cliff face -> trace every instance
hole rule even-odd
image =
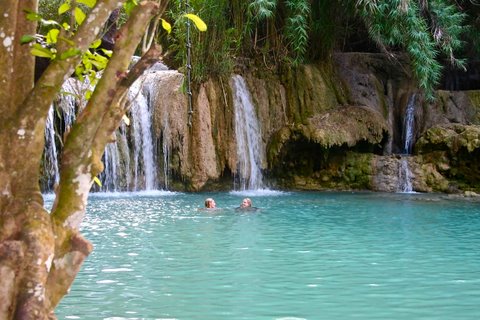
[[[267,186],[279,188],[314,190],[335,189],[365,189],[394,192],[399,190],[402,166],[407,163],[413,190],[452,192],[463,190],[477,190],[480,179],[480,168],[478,158],[480,139],[479,119],[480,91],[455,92],[439,91],[435,103],[426,102],[415,87],[411,76],[404,67],[409,63],[401,58],[391,61],[378,54],[342,54],[334,57],[331,62],[320,65],[308,65],[284,71],[280,74],[267,73],[256,70],[242,71],[261,127],[260,145],[266,155],[261,165]],[[157,141],[169,150],[170,187],[181,190],[232,189],[239,158],[237,150],[235,129],[234,86],[232,82],[213,79],[195,88],[192,121],[189,127],[189,113],[185,96],[182,92],[182,75],[172,71],[170,77],[162,77],[154,102],[154,125]],[[412,142],[414,146],[411,156],[403,156],[405,114],[407,106],[412,97],[415,104]]]

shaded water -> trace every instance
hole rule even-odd
[[[262,208],[255,213],[239,213],[234,210],[245,194],[238,193],[180,194],[171,193],[91,195],[82,231],[96,248],[85,263],[70,292],[57,309],[58,319],[360,319],[477,319],[479,315],[480,291],[480,204],[448,200],[435,195],[359,193],[272,193],[251,197],[255,206]],[[214,212],[198,210],[204,198],[214,196],[218,207],[226,208]]]

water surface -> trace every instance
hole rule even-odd
[[[446,200],[440,196],[415,194],[268,192],[250,194],[254,205],[262,209],[253,213],[236,212],[234,208],[239,205],[244,195],[240,193],[183,194],[158,192],[147,194],[108,194],[90,196],[86,217],[81,231],[94,245],[95,249],[84,264],[68,296],[63,299],[57,310],[58,319],[285,319],[479,319],[480,313],[480,203]],[[220,210],[214,212],[198,210],[206,197],[214,197]]]

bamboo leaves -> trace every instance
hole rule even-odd
[[[253,0],[248,6],[248,12],[251,18],[258,21],[269,19],[273,18],[274,16],[277,4],[277,0]]]
[[[308,34],[311,8],[310,10],[310,4],[308,0],[291,0],[286,2],[287,7],[289,10],[289,18],[287,19],[285,35],[288,41],[293,54],[293,63],[296,65],[304,61],[305,55],[307,51],[309,36]]]
[[[362,0],[357,0],[357,7],[367,26],[371,37],[383,48],[398,46],[403,47],[410,57],[412,69],[416,76],[420,88],[424,89],[428,97],[433,98],[433,90],[440,78],[442,67],[440,61],[440,54],[444,53],[455,66],[463,66],[463,61],[454,58],[454,52],[462,46],[461,38],[462,34],[467,29],[463,26],[465,15],[457,11],[456,7],[443,0],[428,1],[428,6],[423,2],[397,0],[388,2],[382,2]]]

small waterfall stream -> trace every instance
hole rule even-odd
[[[232,76],[234,96],[235,124],[235,128],[237,151],[237,173],[239,181],[240,190],[254,190],[261,189],[263,185],[263,181],[261,169],[261,165],[264,159],[264,151],[261,145],[261,132],[253,103],[245,81],[243,77],[239,75]]]
[[[58,165],[57,150],[55,140],[54,115],[54,109],[52,106],[49,111],[46,123],[45,134],[45,145],[43,167],[44,176],[44,180],[42,183],[42,189],[52,189],[55,184],[59,182],[59,170]]]
[[[163,117],[162,130],[163,134],[162,135],[162,140],[163,162],[163,168],[164,182],[165,190],[168,190],[169,171],[170,171],[169,165],[170,161],[171,147],[172,142],[171,141],[171,130],[169,124],[167,115]]]
[[[408,162],[408,158],[412,151],[414,136],[414,116],[416,99],[416,95],[412,94],[409,99],[406,108],[404,120],[403,125],[403,148],[401,157],[399,165],[399,186],[398,191],[401,192],[408,193],[413,191],[412,182],[412,173],[409,166]]]

